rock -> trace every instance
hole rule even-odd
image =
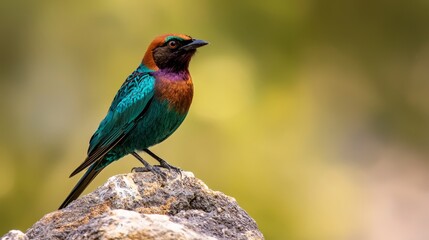
[[[11,230],[0,239],[5,240],[28,240],[29,238],[22,232],[18,230]]]
[[[200,180],[194,177],[191,172],[182,172],[182,176],[176,173],[163,170],[168,176],[168,181],[163,181],[151,173],[132,173],[114,176],[93,192],[78,199],[65,208],[47,214],[37,222],[24,234],[14,229],[2,237],[2,239],[263,239],[263,235],[259,230],[254,220],[240,207],[234,199],[220,192],[211,190]]]

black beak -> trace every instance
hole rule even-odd
[[[180,46],[180,50],[184,50],[186,51],[193,50],[197,48],[201,47],[208,44],[209,43],[203,40],[196,39],[192,39],[192,42],[189,43],[181,47]]]

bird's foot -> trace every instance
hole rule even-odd
[[[164,160],[148,149],[144,149],[144,151],[154,158],[159,162],[159,165],[156,165],[156,166],[168,169],[169,171],[173,170],[177,173],[182,177],[182,173],[180,168],[172,166],[168,162]]]
[[[154,166],[148,165],[150,166],[140,167],[136,167],[132,168],[131,172],[151,172],[156,176],[161,177],[163,181],[166,181],[167,179],[167,174],[162,171],[158,166]]]
[[[132,169],[132,171],[139,172],[151,172],[155,174],[156,176],[160,177],[165,181],[167,180],[167,176],[159,167],[151,165],[142,158],[135,152],[130,153],[135,157],[142,163],[143,163],[144,167],[136,167]]]
[[[167,162],[166,161],[161,159],[156,159],[158,160],[160,164],[156,166],[168,169],[169,171],[173,170],[174,171],[178,174],[180,174],[181,177],[182,175],[182,170],[179,168],[171,165]]]

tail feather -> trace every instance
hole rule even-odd
[[[99,174],[103,168],[99,169],[95,169],[97,164],[92,164],[89,168],[81,178],[59,208],[60,209],[64,208],[71,202],[79,197],[80,195],[94,178]]]

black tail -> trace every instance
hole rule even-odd
[[[71,202],[79,197],[80,195],[85,189],[89,184],[98,174],[103,168],[97,170],[95,169],[97,164],[92,164],[86,172],[81,178],[59,208],[60,209],[64,208],[65,207]]]

